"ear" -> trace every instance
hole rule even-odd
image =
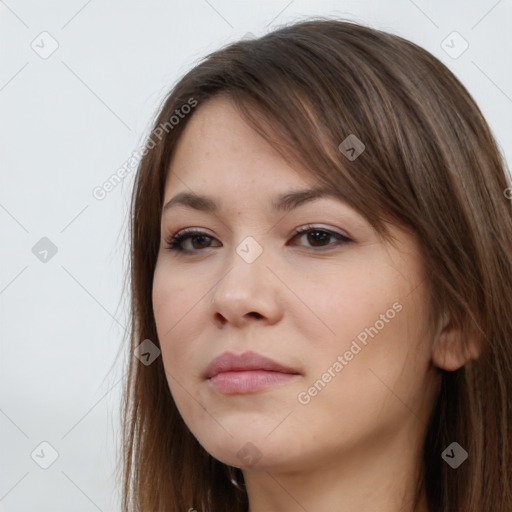
[[[458,324],[448,314],[444,314],[440,320],[439,326],[433,343],[432,356],[432,360],[435,366],[448,371],[454,371],[462,367],[471,359],[476,359],[480,356],[480,351],[475,339],[463,334],[462,330]]]

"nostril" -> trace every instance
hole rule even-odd
[[[262,318],[262,315],[256,312],[251,312],[248,314],[257,318]]]

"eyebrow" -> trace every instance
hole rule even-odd
[[[331,188],[320,187],[318,188],[291,191],[278,196],[271,203],[271,208],[277,212],[287,212],[305,203],[322,198],[332,197],[342,201],[344,200]],[[190,192],[181,192],[169,200],[163,208],[162,214],[170,209],[179,205],[201,211],[214,213],[219,211],[219,206],[214,198]]]

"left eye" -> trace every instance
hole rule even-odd
[[[207,234],[197,230],[186,230],[177,233],[165,242],[168,249],[185,253],[197,252],[203,249],[208,249],[208,242],[215,239]],[[308,242],[312,244],[311,247],[323,250],[346,243],[351,242],[351,239],[342,234],[319,228],[307,227],[296,230],[292,239],[300,238],[307,235]],[[188,241],[192,241],[192,249],[184,249],[183,244]],[[337,240],[335,243],[323,244],[332,237]],[[194,239],[197,243],[193,243]]]

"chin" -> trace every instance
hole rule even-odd
[[[215,440],[210,436],[203,438],[197,438],[200,443],[207,452],[214,458],[227,465],[236,467],[245,470],[255,469],[256,470],[265,470],[274,469],[290,463],[290,450],[285,440],[277,436],[273,439],[265,438],[270,430],[254,436],[242,427],[239,429],[245,433],[242,435],[238,434],[230,438],[227,434],[221,439]]]

